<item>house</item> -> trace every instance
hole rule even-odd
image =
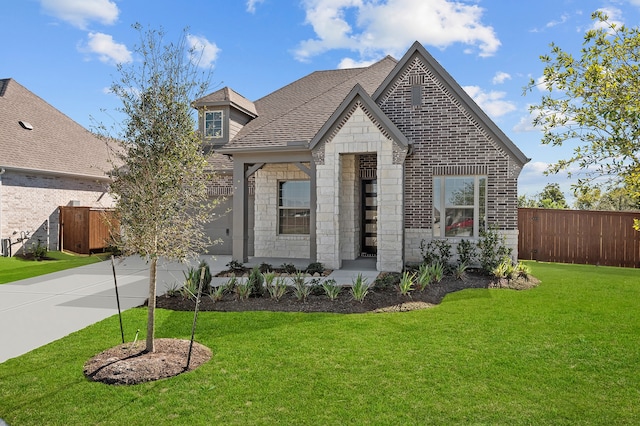
[[[59,249],[59,206],[76,205],[91,207],[110,207],[114,202],[107,193],[108,176],[104,172],[110,168],[106,143],[11,78],[1,79],[0,84],[0,234],[3,255],[14,254],[30,247],[39,241],[50,250]]]
[[[416,42],[399,61],[387,57],[365,68],[314,72],[254,102],[250,101],[227,87],[195,101],[204,145],[215,153],[213,162],[220,172],[211,187],[212,195],[227,195],[232,212],[221,226],[210,230],[211,235],[232,241],[226,248],[236,261],[246,262],[250,254],[259,257],[304,258],[323,263],[328,268],[340,268],[343,261],[365,256],[376,256],[376,268],[381,271],[401,271],[405,263],[421,260],[420,243],[445,238],[454,245],[462,239],[477,240],[482,229],[488,226],[496,227],[505,238],[508,246],[517,252],[517,177],[528,159],[465,92],[420,43]]]

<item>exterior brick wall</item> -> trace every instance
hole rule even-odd
[[[455,166],[453,174],[460,174],[479,165],[484,165],[487,178],[487,223],[493,225],[504,231],[517,231],[517,179],[520,169],[505,152],[474,119],[445,87],[437,81],[428,68],[416,57],[396,83],[379,101],[380,107],[405,136],[413,143],[413,153],[405,159],[405,227],[408,231],[405,246],[407,260],[415,258],[415,233],[420,233],[422,238],[431,238],[433,193],[432,183],[435,170]],[[422,100],[420,105],[412,105],[412,86],[421,86]],[[518,250],[516,237],[514,249]]]
[[[106,183],[93,180],[38,174],[30,174],[18,173],[8,170],[4,175],[0,176],[0,224],[0,238],[11,238],[14,243],[21,232],[31,232],[31,239],[25,243],[26,248],[39,240],[47,245],[49,250],[57,250],[59,246],[59,212],[58,207],[69,205],[71,201],[78,201],[80,206],[97,207],[113,207],[113,201],[107,192]],[[11,246],[14,254],[22,248],[22,243]]]

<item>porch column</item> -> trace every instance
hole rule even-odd
[[[232,255],[232,259],[245,264],[248,260],[248,191],[248,179],[246,176],[246,165],[243,160],[238,160],[234,158],[233,179],[233,217],[232,224],[233,228]]]
[[[309,251],[310,262],[317,262],[317,226],[316,219],[317,197],[317,190],[316,167],[313,157],[310,162],[310,224],[309,247],[310,253]]]

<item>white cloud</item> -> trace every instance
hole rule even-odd
[[[190,50],[191,48],[194,52],[191,58],[192,61],[199,66],[205,68],[214,66],[217,57],[221,50],[217,46],[215,43],[211,42],[204,37],[192,35],[187,35],[187,40]]]
[[[367,67],[371,65],[377,61],[375,60],[368,60],[358,61],[351,58],[343,58],[338,65],[338,69],[356,68]]]
[[[386,54],[397,56],[401,55],[409,44],[416,40],[429,45],[445,48],[454,43],[461,43],[469,46],[481,56],[492,56],[501,44],[491,26],[484,25],[481,21],[483,9],[478,6],[447,0],[385,0],[303,0],[306,11],[306,23],[311,25],[317,37],[302,41],[295,53],[297,59],[303,61],[329,50],[336,49],[347,49],[358,51],[363,59],[369,59]]]
[[[500,71],[498,72],[497,72],[493,78],[492,82],[494,85],[503,83],[507,80],[509,80],[512,78],[511,75],[505,72]]]
[[[473,99],[480,107],[484,111],[492,118],[496,118],[516,110],[516,106],[512,102],[502,99],[506,96],[506,92],[496,91],[485,92],[479,86],[464,86],[463,88]]]
[[[569,18],[570,17],[566,14],[563,14],[560,18],[559,20],[556,20],[548,22],[546,25],[547,28],[551,28],[558,25],[564,24]]]
[[[107,0],[40,0],[42,8],[49,14],[69,23],[74,26],[85,30],[89,21],[96,21],[108,25],[114,24],[118,18],[119,10],[117,6],[113,1]]]
[[[534,116],[530,113],[531,114],[521,117],[518,123],[513,127],[513,131],[519,133],[541,131],[541,129],[533,126],[533,120]]]
[[[82,51],[97,54],[100,61],[107,63],[127,63],[132,61],[132,55],[125,45],[114,41],[112,36],[107,34],[96,32],[90,32],[88,36],[87,46],[79,48]]]
[[[265,0],[247,0],[247,11],[251,13],[255,13],[256,9],[256,5],[263,2]]]

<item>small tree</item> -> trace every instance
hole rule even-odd
[[[197,64],[190,60],[195,52],[186,50],[186,29],[178,43],[163,44],[164,31],[144,30],[137,23],[133,28],[139,31],[141,44],[134,49],[140,56],[140,62],[117,66],[121,77],[111,85],[111,90],[123,103],[118,110],[125,115],[123,129],[116,139],[115,166],[110,192],[116,201],[116,213],[121,225],[116,244],[124,254],[139,254],[150,262],[146,351],[154,352],[156,281],[157,261],[161,258],[184,261],[203,252],[207,242],[203,227],[214,205],[208,199],[206,188],[207,175],[206,171],[207,161],[203,155],[192,112],[191,101],[204,94],[209,85],[209,79],[197,69]]]

